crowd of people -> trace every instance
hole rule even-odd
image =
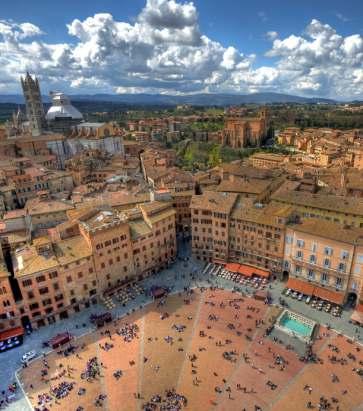
[[[66,398],[73,389],[75,385],[75,382],[71,382],[63,381],[61,383],[55,386],[50,389],[51,394],[57,399]]]
[[[96,377],[100,376],[100,365],[98,361],[97,357],[92,357],[87,361],[85,369],[81,375],[81,379],[86,379],[84,380],[90,381],[94,380]]]
[[[5,407],[13,401],[15,397],[15,393],[17,392],[18,388],[18,386],[16,382],[14,382],[8,386],[6,390],[1,391],[0,400],[0,409]]]
[[[174,388],[169,390],[166,390],[164,396],[157,394],[153,395],[150,400],[142,405],[142,411],[179,411],[186,407],[188,403],[187,398],[183,395],[177,393]]]
[[[137,324],[131,324],[127,323],[121,327],[117,332],[117,334],[121,336],[125,342],[131,342],[134,338],[138,338],[139,326],[138,328]]]

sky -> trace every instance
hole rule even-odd
[[[287,0],[262,0],[258,1],[230,0],[197,0],[193,2],[176,0],[64,0],[57,2],[46,0],[3,0],[0,13],[0,94],[20,94],[19,77],[27,71],[38,76],[43,94],[56,89],[70,94],[119,93],[158,93],[171,95],[201,93],[234,93],[275,92],[350,100],[363,98],[363,1],[359,0],[306,0],[302,2]]]

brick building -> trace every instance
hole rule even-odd
[[[52,229],[50,236],[38,238],[13,251],[13,258],[14,275],[19,285],[21,297],[14,307],[14,301],[9,298],[9,304],[0,308],[0,315],[8,316],[7,312],[14,312],[14,324],[30,322],[34,327],[40,327],[66,317],[97,301],[98,297],[108,290],[152,274],[169,264],[176,257],[175,211],[171,203],[154,201],[118,212],[109,208],[85,207],[72,213],[72,219]],[[3,274],[0,281],[1,290],[7,290],[0,297],[0,304],[4,295],[13,296],[8,284],[8,275]],[[5,329],[8,325],[5,321],[0,321]]]
[[[267,136],[268,128],[268,121],[266,109],[262,109],[259,113],[257,117],[253,117],[247,116],[244,110],[228,112],[225,118],[225,126],[221,135],[222,139],[221,143],[234,148],[241,148],[249,146],[259,146]]]

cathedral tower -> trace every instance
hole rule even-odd
[[[26,109],[27,117],[29,121],[30,125],[30,129],[33,136],[37,136],[41,135],[42,131],[46,126],[45,119],[43,104],[42,103],[40,89],[38,80],[35,76],[34,80],[27,71],[26,77],[24,78],[21,77],[21,82],[26,105]]]

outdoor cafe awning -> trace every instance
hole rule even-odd
[[[312,296],[315,286],[307,282],[294,278],[289,278],[288,283],[287,281],[286,287],[306,295]]]
[[[238,273],[239,273],[247,277],[252,277],[253,273],[253,269],[252,271],[251,267],[244,265],[239,265]]]
[[[19,337],[24,335],[24,331],[23,327],[17,327],[10,329],[0,332],[0,341],[4,341],[10,338]]]
[[[270,276],[270,272],[266,270],[260,269],[260,268],[244,264],[232,263],[227,263],[225,267],[226,270],[234,273],[238,273],[246,277],[258,276],[262,277],[267,278]]]
[[[338,305],[342,305],[344,300],[344,294],[339,292],[335,292],[321,287],[315,286],[313,293],[314,296],[333,303]]]
[[[236,263],[230,263],[226,264],[225,268],[226,270],[234,273],[238,273],[239,271],[239,269],[240,265]]]

